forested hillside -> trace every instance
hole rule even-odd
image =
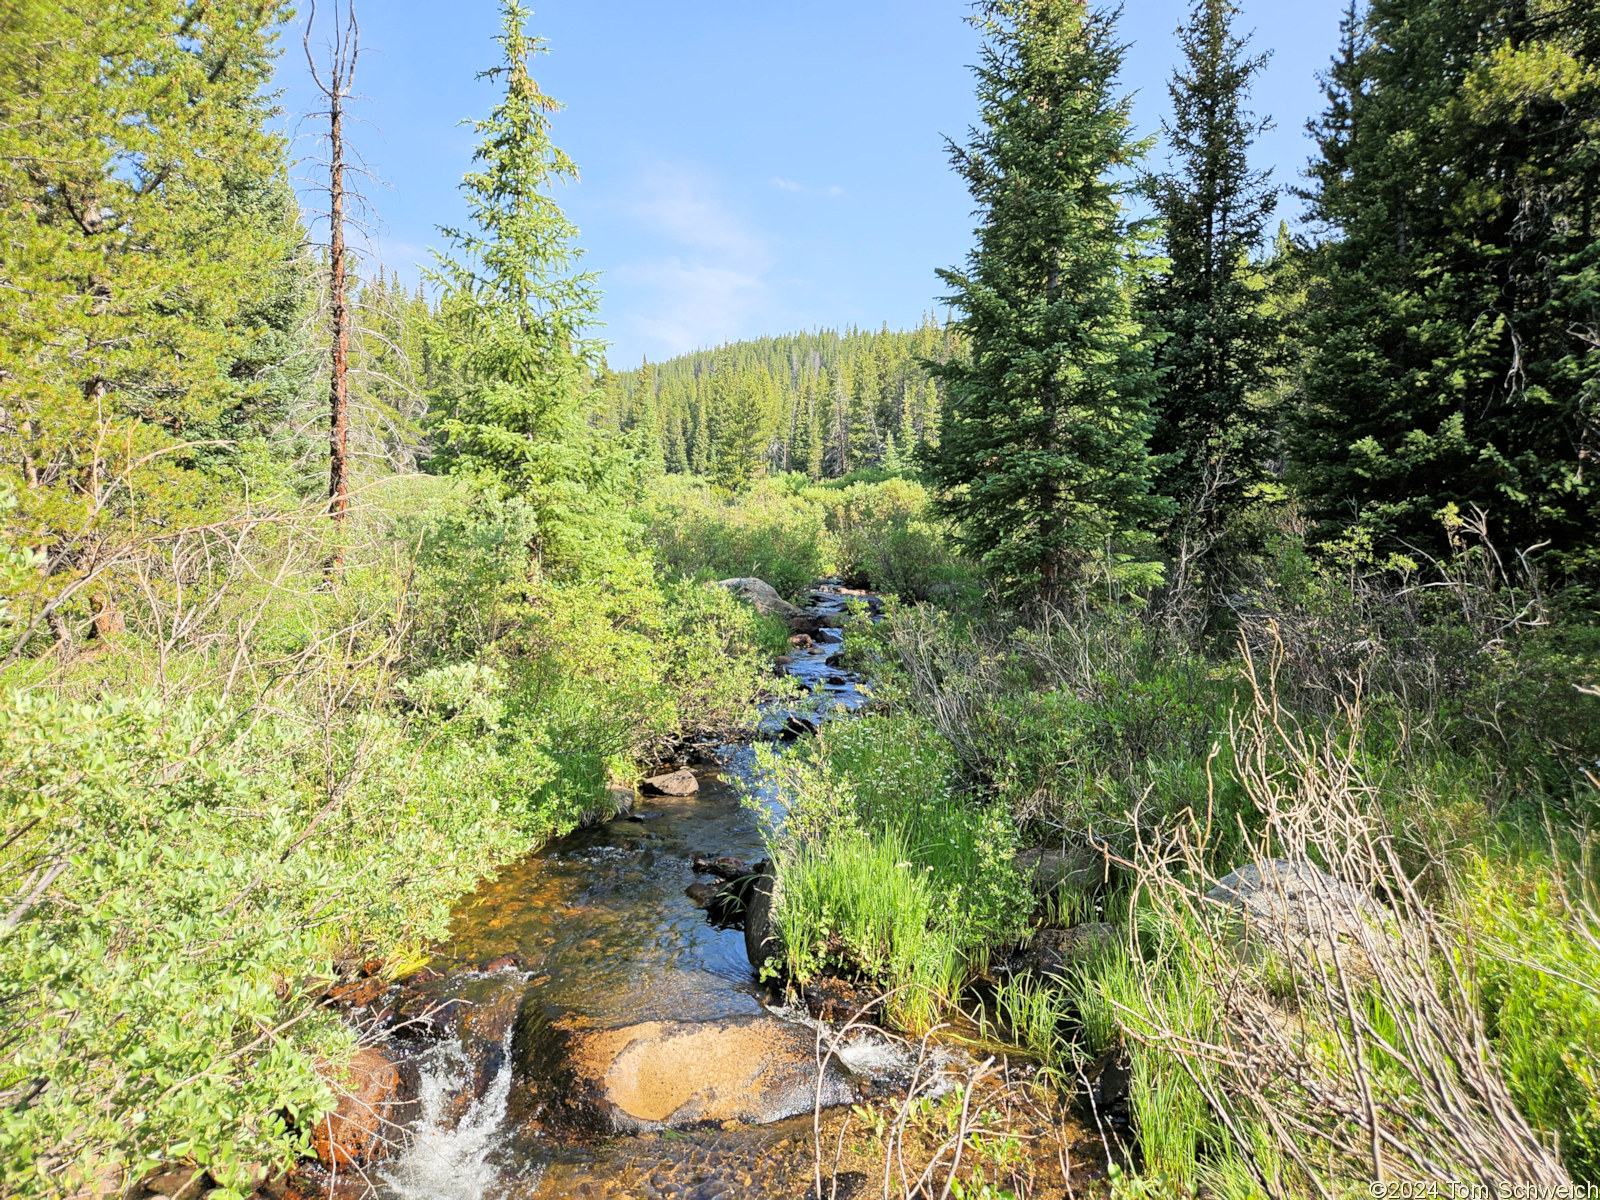
[[[406,1197],[376,1164],[419,1141],[416,1113],[358,1152],[335,1142],[361,1119],[348,1065],[377,1048],[444,1044],[443,1024],[377,1004],[421,977],[495,973],[440,958],[475,886],[571,833],[626,812],[653,767],[747,771],[765,864],[657,863],[645,811],[633,846],[710,943],[761,914],[749,974],[692,964],[725,1011],[810,1004],[825,1033],[865,1020],[946,1065],[940,1092],[864,1093],[832,1117],[872,1194],[988,1197],[1074,1195],[1265,1200],[1600,1184],[1600,6],[1586,0],[1351,0],[1299,189],[1279,192],[1261,156],[1251,92],[1266,62],[1231,0],[1192,0],[1161,130],[1139,131],[1119,76],[1136,20],[1073,0],[982,0],[976,124],[947,146],[977,216],[970,250],[952,246],[915,330],[822,330],[734,342],[632,369],[606,360],[602,287],[554,190],[574,180],[527,8],[505,0],[460,192],[417,287],[355,251],[345,107],[362,78],[353,9],[321,10],[295,54],[318,76],[317,154],[295,165],[271,85],[298,17],[277,0],[12,0],[0,16],[0,1197]],[[709,1166],[737,1122],[587,1126],[566,1144],[557,1108],[480,1129],[449,1195],[529,1194],[579,1142]],[[536,1070],[553,1020],[534,989],[474,1077]],[[753,575],[802,604],[820,579],[853,590],[843,634],[738,579]],[[667,923],[648,915],[594,954],[625,958]],[[861,710],[828,709],[845,668],[861,677]],[[810,696],[780,669],[800,655],[816,668]],[[830,1195],[820,1135],[806,1195]],[[739,1195],[742,1161],[705,1186]]]
[[[647,459],[659,452],[666,473],[706,475],[737,488],[764,472],[801,472],[814,480],[878,466],[899,468],[918,445],[938,442],[939,389],[926,366],[949,358],[955,345],[953,334],[930,318],[911,332],[845,330],[763,338],[678,357],[607,377],[608,418],[619,429],[634,436]]]

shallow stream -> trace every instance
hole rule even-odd
[[[536,1068],[518,1060],[513,1027],[549,1022],[568,1028],[610,1029],[652,1020],[696,1021],[760,1014],[771,999],[748,966],[742,929],[717,929],[686,891],[698,880],[690,861],[697,852],[754,861],[765,854],[756,814],[742,806],[737,781],[751,779],[754,755],[748,745],[720,747],[711,763],[690,764],[700,783],[698,795],[641,797],[630,815],[563,837],[489,881],[459,910],[445,955],[448,964],[481,964],[512,955],[517,966],[452,974],[445,995],[471,1005],[456,1035],[418,1056],[420,1112],[409,1141],[372,1179],[386,1200],[507,1200],[538,1197],[783,1197],[804,1195],[811,1161],[811,1118],[600,1139],[565,1137],[529,1097],[537,1094]],[[797,649],[785,670],[807,688],[823,714],[850,712],[866,701],[857,679],[831,662],[842,646],[838,630],[824,629],[811,649]],[[824,618],[843,612],[847,598],[836,589],[822,588],[811,611]],[[774,734],[790,716],[789,709],[776,707],[763,714],[763,728]]]

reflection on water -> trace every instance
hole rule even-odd
[[[455,967],[515,954],[523,972],[511,992],[498,983],[497,1001],[485,1000],[487,983],[482,976],[453,979],[450,990],[485,1011],[493,1004],[517,1003],[536,1023],[609,1028],[650,1020],[700,1020],[759,1013],[767,997],[748,966],[741,929],[715,929],[685,891],[697,879],[690,862],[696,852],[755,861],[764,851],[755,815],[742,808],[734,778],[749,778],[753,756],[748,748],[730,749],[720,769],[695,768],[701,791],[695,797],[642,797],[633,816],[572,834],[509,868],[481,887],[458,914],[444,956]],[[540,1196],[787,1196],[804,1192],[810,1122],[568,1144],[546,1134],[539,1122],[518,1119],[517,1095],[538,1081],[513,1078],[512,1025],[506,1023],[490,1082],[481,1063],[457,1040],[430,1049],[422,1058],[422,1116],[413,1141],[383,1174],[379,1190],[393,1200],[518,1200]],[[829,630],[785,668],[812,694],[804,706],[813,712],[850,711],[865,701],[852,676],[832,665],[839,635]],[[764,730],[781,729],[789,710],[776,708],[763,716]],[[813,609],[823,614],[842,610],[843,601],[833,596]]]

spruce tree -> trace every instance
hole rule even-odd
[[[536,561],[545,568],[583,568],[597,538],[614,526],[621,492],[631,480],[626,452],[588,420],[597,403],[592,374],[601,367],[600,345],[583,334],[595,317],[599,298],[593,274],[577,271],[576,231],[547,192],[554,182],[575,177],[576,167],[550,140],[550,114],[560,106],[540,90],[528,68],[544,44],[525,30],[528,10],[515,0],[502,6],[502,63],[480,77],[504,82],[504,99],[472,127],[482,136],[473,160],[480,166],[463,179],[471,227],[440,230],[456,246],[456,255],[438,254],[430,276],[441,288],[441,318],[450,352],[464,367],[465,385],[443,427],[455,452],[455,468],[501,496],[518,496],[538,514]]]
[[[707,417],[707,402],[703,396],[694,405],[694,423],[690,438],[689,469],[692,474],[702,476],[707,474],[711,464],[711,438]]]
[[[1166,335],[1156,355],[1164,383],[1157,401],[1152,448],[1164,461],[1162,488],[1184,511],[1183,534],[1209,540],[1266,474],[1271,417],[1257,405],[1275,357],[1278,337],[1267,313],[1261,271],[1252,258],[1260,252],[1277,198],[1266,171],[1251,170],[1247,155],[1257,136],[1270,126],[1244,109],[1251,79],[1265,66],[1267,55],[1245,56],[1246,41],[1232,30],[1238,9],[1232,0],[1195,0],[1187,23],[1178,31],[1184,62],[1169,85],[1174,117],[1163,126],[1174,158],[1172,168],[1151,180],[1152,201],[1163,222],[1168,267],[1152,286],[1148,300],[1150,316]]]
[[[812,480],[819,480],[822,474],[823,442],[818,410],[818,395],[815,376],[807,381],[803,397],[803,410],[797,428],[793,459],[796,468],[803,471]]]
[[[984,129],[974,130],[966,147],[951,145],[952,160],[978,202],[982,222],[966,270],[942,272],[968,353],[932,368],[947,384],[939,447],[920,454],[930,477],[941,488],[940,509],[956,520],[963,541],[1013,594],[1055,602],[1088,560],[1138,531],[1162,512],[1150,489],[1147,443],[1155,381],[1149,337],[1135,315],[1129,291],[1140,260],[1121,201],[1126,187],[1116,176],[1146,149],[1130,133],[1129,100],[1112,95],[1122,56],[1110,14],[1089,12],[1079,0],[985,0],[973,20],[987,37],[976,75]]]
[[[248,473],[271,463],[290,482],[282,453],[266,439],[302,379],[306,347],[300,336],[309,294],[303,232],[287,177],[283,140],[270,130],[273,37],[286,12],[276,0],[220,0],[204,5],[168,0],[109,6],[74,0],[17,0],[0,8],[0,246],[0,454],[19,484],[11,524],[47,555],[41,605],[10,652],[18,655],[42,620],[64,639],[82,610],[74,596],[145,540],[217,518]]]
[[[1595,535],[1600,519],[1593,479],[1600,438],[1593,407],[1600,370],[1600,269],[1595,213],[1600,183],[1600,9],[1584,4],[1528,4],[1515,0],[1375,0],[1347,17],[1344,50],[1325,79],[1328,107],[1313,129],[1320,149],[1312,168],[1311,215],[1326,233],[1311,255],[1305,377],[1292,444],[1296,480],[1325,536],[1358,521],[1395,547],[1445,548],[1440,512],[1481,507],[1506,549],[1546,542],[1565,569],[1578,574],[1600,565]]]

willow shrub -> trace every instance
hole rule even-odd
[[[333,1101],[315,1066],[350,1054],[351,1034],[316,1004],[342,963],[371,956],[404,963],[445,934],[454,902],[486,874],[600,809],[607,780],[678,733],[748,724],[782,635],[719,588],[657,584],[650,560],[616,557],[562,581],[532,579],[516,505],[467,504],[444,488],[428,488],[401,523],[377,512],[352,522],[349,566],[329,580],[315,529],[245,541],[191,570],[176,558],[147,565],[155,586],[121,592],[126,632],[85,652],[18,663],[0,697],[0,960],[0,1175],[7,1195],[64,1196],[178,1160],[203,1163],[223,1187],[219,1200],[249,1192],[261,1168],[303,1153],[306,1132]],[[169,593],[183,601],[186,625],[153,608]]]
[[[718,578],[755,576],[762,579],[786,596],[796,596],[805,586],[837,570],[837,546],[820,505],[780,485],[767,480],[738,495],[693,477],[670,475],[654,480],[640,515],[656,545],[656,554],[667,575]]]

